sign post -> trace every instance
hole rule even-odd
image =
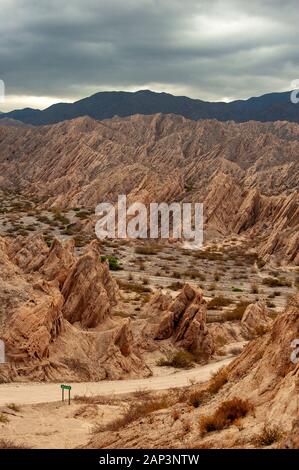
[[[70,392],[72,387],[68,385],[61,384],[60,386],[62,390],[62,402],[64,402],[64,390],[68,390],[68,403],[70,406]]]

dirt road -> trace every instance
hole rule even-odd
[[[190,385],[191,381],[202,382],[208,380],[213,373],[223,366],[228,364],[233,358],[227,358],[220,361],[188,370],[171,372],[167,375],[159,376],[155,376],[145,379],[136,379],[116,381],[109,381],[78,383],[71,383],[72,389],[71,393],[73,397],[76,395],[84,395],[88,396],[99,395],[120,395],[145,389],[148,390],[163,390]],[[21,404],[32,404],[56,402],[61,400],[61,391],[59,383],[34,383],[9,383],[0,385],[0,406],[10,403]]]

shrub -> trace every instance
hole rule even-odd
[[[136,283],[132,282],[129,282],[121,280],[117,280],[117,282],[120,288],[124,290],[133,292],[138,293],[149,293],[153,291],[148,287],[141,284]]]
[[[292,282],[283,277],[278,278],[270,277],[266,277],[268,278],[264,278],[262,282],[264,285],[268,285],[270,287],[290,287],[292,286]]]
[[[14,403],[11,403],[7,405],[7,409],[8,408],[16,412],[19,412],[20,410],[20,406],[19,406]]]
[[[139,246],[135,248],[135,252],[136,254],[149,255],[153,255],[157,254],[158,250],[155,246],[145,245],[143,246]]]
[[[243,292],[243,289],[236,287],[233,286],[232,289],[233,292]]]
[[[222,403],[216,410],[213,415],[201,417],[199,424],[201,435],[209,432],[218,431],[226,428],[233,424],[238,420],[246,416],[249,412],[253,410],[253,406],[248,400],[244,400],[236,397]]]
[[[208,388],[208,392],[211,394],[216,394],[220,389],[224,385],[228,382],[228,376],[226,371],[223,367],[214,373],[211,380]]]
[[[113,271],[116,271],[121,269],[118,259],[112,256],[103,256],[102,254],[101,258],[101,262],[103,262],[107,260],[109,265],[109,269]]]
[[[53,220],[58,222],[62,225],[66,225],[70,224],[70,223],[69,219],[58,211],[55,211],[53,216]]]
[[[17,444],[10,440],[6,439],[0,439],[0,449],[26,449],[28,448],[21,444]]]
[[[191,266],[191,268],[185,271],[184,275],[192,279],[198,279],[202,281],[204,281],[206,280],[206,276],[201,273],[196,269],[193,269]]]
[[[81,220],[86,219],[89,217],[90,213],[87,211],[81,210],[79,211],[75,214],[76,216],[77,217],[81,219]]]
[[[169,285],[168,284],[168,288],[175,291],[179,290],[183,288],[183,283],[178,281],[176,282],[174,282]]]
[[[176,271],[175,270],[172,274],[172,278],[173,277],[177,279],[179,279],[183,276],[182,275],[180,272]]]
[[[259,293],[259,289],[257,284],[256,283],[252,283],[251,288],[251,293],[253,294],[257,294]]]
[[[0,423],[1,423],[5,424],[9,422],[9,420],[7,416],[2,413],[0,413]]]
[[[195,408],[197,408],[206,401],[207,393],[206,395],[206,390],[195,390],[190,393],[188,401],[190,405],[191,405]]]
[[[260,434],[256,436],[254,440],[256,445],[259,446],[268,446],[280,440],[283,436],[283,432],[276,426],[270,427],[271,426],[265,424]]]
[[[180,417],[180,411],[176,409],[174,409],[171,414],[172,417],[174,421],[178,420]]]
[[[165,359],[164,358],[160,359],[157,363],[158,366],[168,366],[176,368],[188,369],[194,366],[194,356],[190,353],[186,351],[179,351],[170,355]]]
[[[94,428],[94,432],[111,431],[117,431],[122,428],[137,420],[146,416],[151,413],[170,406],[170,401],[167,396],[163,396],[156,398],[148,398],[138,403],[134,402],[130,404],[127,410],[124,415],[120,418],[104,426],[100,425]]]
[[[215,310],[222,307],[229,305],[234,302],[230,299],[222,296],[216,296],[209,302],[207,306],[208,310]]]

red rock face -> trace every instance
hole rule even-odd
[[[206,229],[212,229],[224,234],[237,233],[248,234],[253,240],[259,235],[260,254],[266,258],[274,254],[288,262],[298,263],[299,204],[298,199],[299,164],[299,124],[284,122],[261,123],[257,122],[242,123],[209,121],[191,121],[179,116],[158,114],[151,116],[134,116],[127,118],[117,118],[101,122],[84,117],[50,126],[31,128],[0,127],[0,188],[17,188],[29,194],[43,196],[48,201],[44,204],[64,207],[87,206],[94,207],[101,201],[116,201],[118,194],[127,194],[129,202],[137,200],[146,203],[153,201],[189,201],[204,202]]]

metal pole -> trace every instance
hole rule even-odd
[[[69,390],[69,406],[70,404],[70,388]]]

